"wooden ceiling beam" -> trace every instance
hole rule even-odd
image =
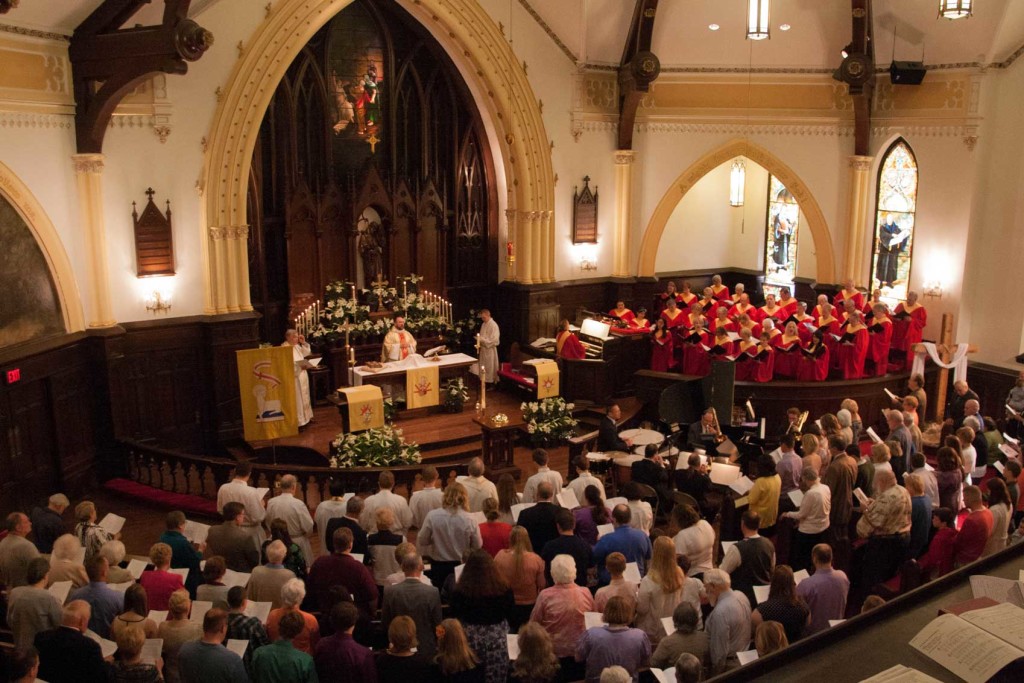
[[[141,82],[158,73],[183,74],[188,71],[188,62],[198,60],[213,43],[213,35],[186,16],[191,0],[164,0],[163,22],[155,26],[121,28],[140,8],[152,0],[106,0],[73,32],[69,48],[76,104],[76,140],[78,153],[101,153],[105,133],[117,104]]]
[[[660,72],[660,62],[651,49],[654,24],[659,0],[637,0],[618,72],[619,94],[619,116],[617,142],[618,150],[630,150],[632,146],[633,131],[637,110],[644,94],[650,91],[650,87]]]
[[[870,150],[871,113],[875,81],[876,83],[872,6],[871,0],[851,0],[852,38],[848,51],[848,56],[844,59],[835,76],[847,84],[849,93],[853,101],[855,117],[855,154],[866,157]]]

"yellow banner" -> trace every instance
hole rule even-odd
[[[438,405],[440,397],[439,388],[439,371],[437,365],[426,366],[408,369],[406,373],[406,405],[407,409],[423,408]]]
[[[560,394],[559,369],[557,363],[553,361],[536,364],[535,366],[537,373],[537,398],[540,399],[558,396]]]
[[[338,389],[345,395],[348,408],[348,415],[349,431],[354,433],[368,429],[380,428],[384,426],[384,416],[383,399],[380,387],[373,385],[363,385]]]
[[[292,346],[280,346],[236,351],[240,396],[243,418],[245,440],[250,441],[260,441],[295,435],[298,431],[296,400],[295,366]]]

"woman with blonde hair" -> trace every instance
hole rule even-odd
[[[109,667],[108,680],[112,683],[162,683],[163,660],[158,656],[154,664],[142,663],[141,654],[146,638],[144,634],[134,629],[127,629],[122,631],[115,637],[118,657]]]
[[[168,603],[168,614],[166,620],[158,626],[157,637],[163,640],[164,676],[167,683],[179,683],[180,677],[178,666],[178,654],[182,645],[188,642],[199,640],[203,634],[201,621],[190,621],[189,616],[191,602],[187,590],[180,590],[171,594]]]
[[[559,659],[554,655],[552,639],[548,632],[538,624],[534,622],[528,622],[520,628],[517,635],[520,653],[513,666],[509,680],[513,683],[550,683],[555,680],[559,670]]]
[[[859,406],[855,400],[847,398],[841,402],[840,408],[847,410],[850,414],[850,427],[853,435],[853,439],[852,443],[856,442],[863,428],[863,423],[859,413]]]
[[[692,578],[688,579],[677,563],[675,546],[671,538],[662,535],[653,543],[653,552],[647,574],[640,583],[636,609],[637,617],[636,626],[645,632],[654,647],[666,634],[661,620],[672,616],[677,605],[684,600],[700,610],[700,596],[701,582]]]
[[[891,456],[890,446],[885,443],[874,443],[871,448],[871,459],[876,473],[881,470],[885,470],[892,471],[892,467],[890,462]]]
[[[96,505],[90,501],[84,501],[75,506],[75,517],[77,521],[74,534],[86,551],[84,560],[87,561],[97,554],[103,544],[110,540],[120,538],[120,534],[115,535],[110,533],[96,523],[97,517]]]
[[[496,567],[507,583],[512,587],[515,598],[515,608],[509,616],[509,625],[512,632],[516,631],[520,625],[528,621],[539,593],[546,588],[545,561],[534,552],[527,530],[519,525],[511,529],[509,549],[500,550],[494,558]]]
[[[789,644],[784,628],[779,622],[773,621],[763,622],[756,628],[754,642],[758,656],[762,657],[786,648]]]
[[[462,563],[463,555],[468,551],[480,548],[482,543],[479,525],[468,513],[468,495],[465,487],[456,481],[445,488],[442,500],[442,507],[429,511],[417,536],[417,542],[420,548],[430,548],[430,555],[432,559],[432,579],[435,586],[441,587],[449,575],[453,574],[456,566]]]
[[[818,452],[819,441],[818,437],[813,434],[806,433],[801,436],[801,445],[803,454],[802,459],[802,467],[810,467],[820,473],[822,469],[822,459]]]
[[[170,572],[172,552],[170,546],[164,543],[156,543],[151,547],[149,557],[155,569],[143,572],[139,582],[146,591],[150,609],[162,611],[167,609],[170,596],[176,591],[185,588],[181,575]]]
[[[479,660],[469,645],[467,637],[462,625],[457,619],[450,618],[442,621],[440,625],[436,627],[437,649],[436,661],[440,669],[443,680],[447,683],[483,683],[485,678],[484,668],[479,665]]]
[[[73,590],[82,587],[89,583],[85,568],[78,560],[82,546],[78,539],[73,534],[65,534],[54,540],[50,561],[51,566],[48,576],[48,586],[60,581],[72,581]]]

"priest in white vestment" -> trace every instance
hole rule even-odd
[[[487,383],[493,383],[497,381],[499,362],[497,348],[500,342],[500,332],[498,324],[494,321],[488,309],[482,309],[478,315],[482,322],[479,332],[479,360],[485,374],[484,378]]]
[[[307,368],[311,367],[305,359],[311,354],[311,349],[304,336],[300,334],[294,329],[288,329],[285,335],[286,339],[282,346],[292,346],[296,388],[296,404],[297,422],[300,428],[306,426],[312,418],[313,414],[311,402]]]
[[[416,340],[405,328],[405,318],[400,315],[394,318],[393,325],[385,337],[382,348],[382,362],[405,360],[409,356],[416,353]]]
[[[280,494],[270,499],[267,504],[266,513],[267,524],[271,525],[275,520],[280,519],[287,523],[288,533],[292,541],[301,548],[307,568],[311,565],[314,559],[309,538],[314,529],[314,521],[305,502],[295,497],[297,482],[295,475],[284,475],[280,481]]]

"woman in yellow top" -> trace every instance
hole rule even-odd
[[[774,537],[778,513],[779,501],[781,493],[781,479],[776,472],[775,462],[770,455],[765,454],[760,457],[757,462],[758,475],[749,494],[749,509],[760,516],[760,527],[759,534],[766,537]]]

